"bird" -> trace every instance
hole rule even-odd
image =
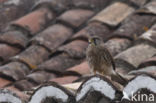
[[[115,71],[115,63],[113,58],[111,54],[107,48],[105,46],[102,39],[100,37],[96,36],[91,36],[90,38],[89,36],[88,43],[89,43],[87,48],[86,51],[86,59],[90,68],[91,74],[95,75],[98,74],[105,76],[107,76],[111,78],[113,80],[118,80],[116,81],[120,83],[120,84],[124,84],[128,81]]]

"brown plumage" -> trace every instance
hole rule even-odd
[[[90,37],[89,40],[89,44],[86,52],[87,60],[91,70],[91,73],[96,74],[98,73],[99,74],[106,76],[110,76],[112,80],[113,79],[117,79],[118,82],[123,84],[123,83],[127,81],[116,72],[115,71],[115,64],[113,58],[108,50],[104,45],[104,44],[100,38],[98,37]]]

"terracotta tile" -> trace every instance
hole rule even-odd
[[[49,81],[55,82],[59,84],[66,84],[71,83],[79,78],[76,76],[63,76],[65,77],[60,77],[52,79]]]
[[[11,57],[15,55],[20,52],[20,49],[10,46],[6,44],[0,44],[0,58],[2,58],[4,62],[5,61],[6,61]]]
[[[128,0],[137,6],[141,7],[145,5],[148,1],[149,0]]]
[[[121,52],[125,50],[131,45],[132,41],[129,40],[125,38],[111,38],[113,39],[109,39],[105,44],[105,45],[111,53],[112,55],[113,56],[114,56]]]
[[[116,70],[118,71],[121,71],[122,74],[122,72],[127,73],[127,71],[136,70],[138,68],[128,62],[122,59],[118,59],[114,58]],[[119,55],[119,54],[118,53],[118,55]],[[116,57],[116,56],[115,55],[115,57]],[[117,70],[117,69],[118,69],[119,70]],[[123,70],[124,70],[124,71],[123,72]]]
[[[7,0],[0,0],[0,3],[3,3],[9,1]]]
[[[128,62],[136,67],[143,61],[151,57],[156,53],[156,49],[152,46],[151,45],[142,43],[143,44],[139,44],[132,47],[122,52],[116,56],[115,55],[115,59],[119,59],[124,60]]]
[[[0,88],[2,88],[7,85],[12,83],[13,82],[4,78],[0,77]]]
[[[147,13],[152,14],[156,14],[156,1],[154,0],[150,2],[140,9],[136,11],[139,13],[146,13],[149,14]]]
[[[5,5],[10,6],[10,5],[19,6],[23,6],[23,9],[21,8],[22,11],[24,9],[28,11],[29,8],[30,10],[30,7],[36,2],[34,1],[29,1],[25,0],[21,1],[18,1],[14,2],[16,1],[4,0],[0,0],[3,1],[3,6],[7,6]],[[29,7],[24,7],[27,6]],[[25,6],[24,4],[25,2]],[[27,2],[26,3],[26,1],[27,1]]]
[[[156,23],[155,25],[151,27],[151,29],[144,33],[139,37],[139,39],[143,39],[148,40],[154,43],[156,43]]]
[[[63,47],[58,48],[59,51],[63,51],[68,53],[71,57],[76,58],[84,58],[85,56],[85,52],[88,45],[89,44],[85,41],[79,40],[73,40],[75,41],[71,41],[71,42],[67,44],[62,46]]]
[[[103,10],[90,20],[91,22],[93,21],[97,21],[108,24],[108,25],[113,26],[117,26],[119,24],[128,16],[134,11],[134,8],[131,7],[125,4],[120,2],[115,2],[117,3],[114,3],[105,9]]]
[[[112,34],[117,35],[123,36],[125,37],[129,37],[131,39],[137,39],[138,37],[139,36],[144,32],[146,31],[145,28],[150,28],[156,20],[155,16],[154,15],[142,14],[143,15],[138,14],[134,14],[130,16],[122,23],[122,25]]]
[[[9,79],[18,80],[22,79],[28,74],[29,70],[28,67],[21,63],[17,62],[13,62],[6,64],[0,67],[0,74],[3,76],[11,78]]]
[[[148,73],[156,76],[156,66],[149,66],[147,67],[141,68],[138,70],[134,70],[130,72],[128,73],[132,75],[137,75],[143,73]]]
[[[30,1],[26,0],[22,0],[22,1],[20,0],[16,2],[8,0],[0,0],[2,1],[6,1],[2,3],[0,3],[0,13],[1,11],[0,16],[0,31],[5,31],[5,29],[11,21],[12,21],[24,15],[29,11],[33,4],[34,4],[35,0],[28,0]]]
[[[40,44],[44,46],[53,52],[55,51],[55,49],[65,42],[70,37],[72,36],[72,31],[71,29],[60,24],[56,24],[54,25],[49,27],[42,32],[40,33],[32,39],[31,43],[33,44],[34,43]]]
[[[20,97],[22,100],[27,101],[28,101],[28,97],[29,99],[28,95],[27,95],[15,87],[14,86],[11,86],[4,88],[7,89],[15,93],[16,93],[16,95]]]
[[[14,85],[15,87],[22,91],[27,91],[31,89],[36,86],[38,86],[32,82],[30,82],[27,80],[21,80],[14,83]]]
[[[18,31],[10,31],[6,32],[4,34],[0,35],[0,42],[3,42],[11,45],[15,45],[21,47],[22,48],[26,47],[26,45],[28,41],[28,39],[22,32]]]
[[[87,21],[89,17],[91,17],[94,13],[94,12],[90,10],[80,9],[71,9],[73,10],[69,10],[62,14],[58,19],[58,20],[63,22],[66,23],[66,24],[76,28],[80,26]]]
[[[34,72],[26,76],[26,78],[30,81],[32,81],[38,84],[44,83],[44,82],[48,81],[48,80],[56,77],[56,75],[52,73],[50,73],[43,71],[38,71]]]
[[[133,70],[127,67],[116,67],[116,69],[115,69],[117,73],[118,73],[124,77],[126,77],[130,71],[134,71]]]
[[[67,54],[65,53],[60,54],[58,55],[53,57],[45,62],[38,66],[38,68],[41,68],[46,70],[59,72],[63,72],[70,67],[71,67],[77,64],[81,63],[82,59],[75,59],[71,57]]]
[[[139,68],[141,68],[151,66],[155,66],[156,64],[156,56],[154,56],[152,57],[147,59],[141,63],[138,67]]]
[[[84,62],[80,63],[82,64],[76,65],[75,66],[68,69],[66,70],[69,71],[73,71],[78,73],[82,75],[90,74],[90,69],[87,62],[86,61]]]
[[[38,2],[36,2],[35,7],[34,5],[33,10],[36,9],[40,8],[41,7],[48,7],[54,11],[58,14],[59,14],[66,10],[70,8],[71,2],[72,1],[66,0],[38,0]]]
[[[47,59],[49,58],[47,57],[51,54],[47,51],[48,50],[44,48],[44,47],[36,45],[33,45],[29,47],[24,51],[18,55],[15,56],[11,58],[11,60],[20,61],[21,61],[27,64],[30,68],[31,69],[35,69],[38,67],[36,66],[43,62]]]
[[[109,33],[110,35],[110,30],[107,26],[100,24],[102,23],[95,22],[93,23],[89,23],[89,25],[75,34],[72,38],[74,39],[79,38],[83,38],[87,40],[89,36],[97,36],[101,37],[105,40],[108,39],[106,38],[110,36]]]
[[[39,32],[44,29],[47,25],[47,23],[49,23],[54,17],[54,15],[49,9],[45,8],[41,8],[35,11],[33,11],[25,16],[15,21],[10,25],[14,26],[18,26],[23,28],[29,32],[31,36],[32,35],[33,35]]]
[[[77,7],[88,8],[92,8],[96,10],[100,10],[108,5],[111,1],[112,0],[71,0],[73,1],[73,5]]]

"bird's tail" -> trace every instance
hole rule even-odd
[[[128,82],[129,81],[118,73],[116,72],[112,74],[111,77],[112,80],[117,82],[125,86]]]

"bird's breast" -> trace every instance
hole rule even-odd
[[[108,60],[107,62],[107,58],[106,60],[104,54],[103,56],[104,52],[103,54],[104,50],[103,52],[100,48],[93,47],[89,47],[87,51],[87,60],[90,67],[92,69],[99,72],[103,72],[107,74],[109,74],[109,72],[111,69],[110,70],[111,65],[109,65]]]
[[[95,66],[98,67],[100,66],[101,61],[101,57],[98,50],[97,49],[97,48],[90,47],[89,49],[88,47],[87,54],[87,61],[88,61],[90,66],[94,68]]]

